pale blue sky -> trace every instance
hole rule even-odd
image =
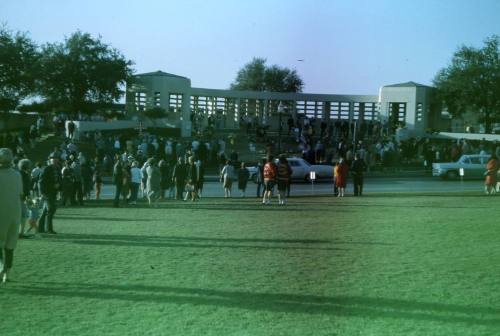
[[[66,36],[78,29],[96,36],[101,35],[102,40],[121,50],[126,57],[133,60],[137,73],[161,70],[191,78],[193,87],[225,89],[229,87],[238,69],[255,56],[267,58],[269,64],[276,64],[296,69],[305,82],[304,92],[342,94],[378,94],[379,86],[413,80],[428,85],[438,70],[446,65],[459,45],[481,46],[485,38],[494,34],[500,35],[500,0],[329,0],[213,0],[156,1],[152,0],[131,1],[127,0],[0,0],[0,21],[13,30],[27,31],[37,43],[62,41]]]

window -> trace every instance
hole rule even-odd
[[[182,104],[183,94],[175,93],[171,93],[169,96],[169,111],[176,113],[180,113],[182,108]]]
[[[416,121],[419,122],[421,122],[423,119],[423,104],[421,103],[417,103],[416,117]]]

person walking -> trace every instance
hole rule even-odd
[[[263,168],[264,188],[264,194],[262,204],[269,205],[271,201],[272,192],[275,184],[277,174],[277,170],[276,166],[274,162],[274,157],[271,155],[269,155],[266,163]]]
[[[242,162],[241,165],[240,169],[238,171],[238,189],[239,189],[241,193],[241,197],[245,197],[246,190],[250,174],[247,168],[246,167],[245,162]]]
[[[8,281],[10,272],[13,265],[14,251],[17,245],[18,235],[21,217],[21,205],[23,193],[23,184],[20,173],[12,168],[13,155],[11,150],[7,148],[0,148],[0,186],[0,211],[1,215],[0,220],[0,281],[4,283]]]
[[[53,227],[53,218],[57,209],[56,201],[58,192],[61,184],[61,180],[60,171],[58,165],[58,156],[51,155],[49,159],[49,164],[43,171],[40,177],[40,191],[44,200],[43,209],[39,220],[38,229],[38,233],[45,233],[46,228],[48,233],[52,234],[56,234]]]
[[[278,188],[279,196],[278,194],[279,200],[279,205],[285,205],[287,200],[287,188],[289,184],[289,180],[291,179],[292,171],[291,167],[287,160],[285,156],[280,155],[279,159],[279,163],[277,169],[277,180]]]
[[[232,165],[230,160],[227,160],[225,165],[222,169],[220,175],[220,179],[223,184],[224,192],[224,196],[225,198],[229,198],[231,197],[231,193],[232,185],[235,173],[234,167]]]
[[[337,197],[344,197],[348,174],[348,166],[344,159],[345,158],[340,158],[339,162],[335,169],[336,169],[336,184],[338,188],[338,193]]]
[[[484,185],[485,183],[485,193],[488,195],[493,195],[496,193],[497,179],[497,174],[499,169],[499,165],[497,156],[494,154],[492,154],[488,161],[486,165],[485,180]]]
[[[359,158],[359,154],[355,154],[354,156],[354,160],[351,166],[351,173],[353,177],[354,195],[355,196],[362,196],[363,188],[363,176],[365,168],[366,168],[363,160]]]

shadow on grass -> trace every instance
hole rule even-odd
[[[151,222],[156,220],[147,219],[143,219],[139,218],[135,219],[128,218],[108,217],[91,216],[69,215],[56,215],[58,220],[59,219],[70,220],[101,221],[127,222]]]
[[[422,302],[398,299],[378,298],[351,296],[325,296],[244,292],[162,286],[133,285],[81,284],[50,282],[42,283],[24,284],[4,288],[8,292],[14,292],[20,295],[31,295],[35,296],[127,301],[133,303],[142,302],[156,304],[182,304],[201,305],[281,313],[314,314],[349,317],[359,317],[366,318],[425,321],[455,324],[463,324],[500,327],[500,309],[488,307],[469,306],[432,302]]]
[[[237,248],[244,249],[311,250],[338,251],[347,249],[324,246],[316,246],[319,244],[331,244],[334,242],[327,240],[287,239],[232,238],[183,237],[175,236],[146,236],[124,235],[75,234],[64,234],[63,233],[51,237],[53,241],[68,242],[85,245],[110,246],[122,246],[153,247],[170,247],[174,248],[178,247],[195,248]],[[340,242],[335,242],[335,244],[340,244]]]

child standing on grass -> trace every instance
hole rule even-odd
[[[186,185],[185,190],[186,192],[185,201],[190,199],[190,200],[194,202],[196,200],[197,196],[197,195],[194,183],[193,183],[192,179],[189,179]]]
[[[28,219],[27,221],[29,225],[27,232],[30,232],[33,228],[36,233],[38,228],[37,223],[40,217],[41,209],[41,204],[44,202],[41,202],[41,198],[35,198],[27,202],[28,210]]]

